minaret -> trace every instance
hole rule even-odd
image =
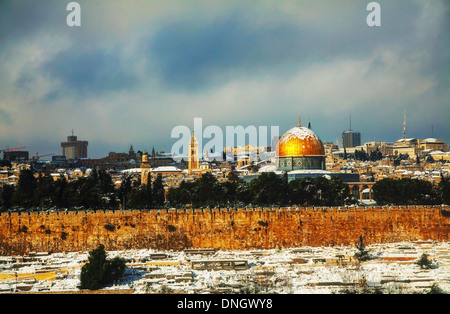
[[[299,115],[298,122],[298,126],[301,127],[301,118]]]
[[[195,137],[194,133],[192,133],[192,136],[189,145],[188,165],[188,174],[192,174],[193,173],[193,169],[199,169],[199,159],[198,142]]]

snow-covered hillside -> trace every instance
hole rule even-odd
[[[280,250],[228,251],[201,250],[195,254],[191,252],[173,252],[145,250],[110,251],[108,257],[119,256],[127,260],[127,269],[123,279],[105,290],[133,289],[134,293],[244,293],[321,294],[379,290],[385,293],[398,293],[429,292],[432,285],[436,285],[445,292],[450,293],[450,242],[417,241],[411,242],[370,245],[366,247],[373,259],[360,263],[354,258],[356,247],[305,247]],[[88,252],[73,252],[49,254],[45,252],[31,253],[27,256],[0,257],[0,293],[19,292],[78,291],[81,268],[87,260]],[[431,268],[422,268],[416,263],[424,253],[432,263]],[[247,266],[242,269],[229,269],[229,261],[245,261]],[[192,261],[210,261],[206,270],[192,265]]]

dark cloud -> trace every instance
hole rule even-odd
[[[196,89],[218,84],[243,76],[252,76],[267,70],[271,71],[281,64],[289,63],[300,57],[299,52],[301,41],[301,34],[297,28],[292,25],[272,25],[265,30],[255,29],[245,21],[236,13],[211,22],[195,24],[179,21],[164,26],[155,36],[150,39],[148,46],[150,58],[155,58],[154,64],[164,83],[173,88]]]
[[[363,5],[357,6],[349,12],[343,11],[341,15],[332,15],[328,20],[318,21],[310,25],[289,18],[281,11],[271,12],[271,16],[278,17],[265,24],[256,18],[252,20],[248,11],[259,12],[257,8],[247,8],[247,11],[226,11],[216,19],[211,19],[206,16],[199,16],[194,24],[181,16],[163,25],[156,34],[147,40],[147,45],[143,47],[151,61],[152,67],[149,71],[156,71],[162,81],[170,88],[196,91],[218,86],[231,80],[262,75],[275,75],[286,79],[293,73],[313,63],[334,61],[334,59],[363,58],[377,50],[392,46],[405,46],[402,53],[409,54],[414,35],[411,30],[420,13],[418,5],[404,7],[388,2],[383,5],[383,28],[372,29],[366,25],[365,18],[368,13]]]
[[[99,48],[87,49],[82,48],[81,50],[75,47],[71,47],[70,49],[60,52],[51,60],[44,64],[42,68],[44,73],[50,76],[50,78],[58,80],[63,83],[64,87],[77,93],[99,93],[107,91],[115,91],[130,88],[136,84],[136,78],[126,64],[123,64],[121,60],[121,54],[119,50],[107,51]]]
[[[66,18],[68,11],[66,11],[66,6],[68,2],[51,0],[35,0],[31,1],[23,0],[2,0],[0,3],[0,42],[4,44],[10,41],[17,41],[31,36],[49,27],[54,27],[58,25],[63,28],[66,23]]]

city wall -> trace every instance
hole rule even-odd
[[[450,206],[419,206],[393,207],[332,207],[225,209],[213,209],[84,211],[52,212],[4,213],[0,214],[0,255],[13,255],[34,252],[89,251],[101,244],[108,250],[140,249],[144,248],[162,250],[182,250],[186,248],[214,248],[224,250],[242,250],[283,248],[307,246],[354,245],[362,234],[365,244],[376,243],[421,240],[450,241]]]

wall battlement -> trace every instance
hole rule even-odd
[[[281,248],[304,246],[354,245],[361,234],[366,244],[418,240],[450,241],[450,206],[395,206],[383,207],[370,207],[320,207],[276,208],[165,209],[155,210],[106,210],[88,211],[0,213],[0,255],[10,255],[41,251],[57,252],[66,251],[86,251],[94,249],[101,243],[109,250],[139,249],[144,248],[162,250],[182,250],[186,248],[213,248],[225,250],[243,250]]]

